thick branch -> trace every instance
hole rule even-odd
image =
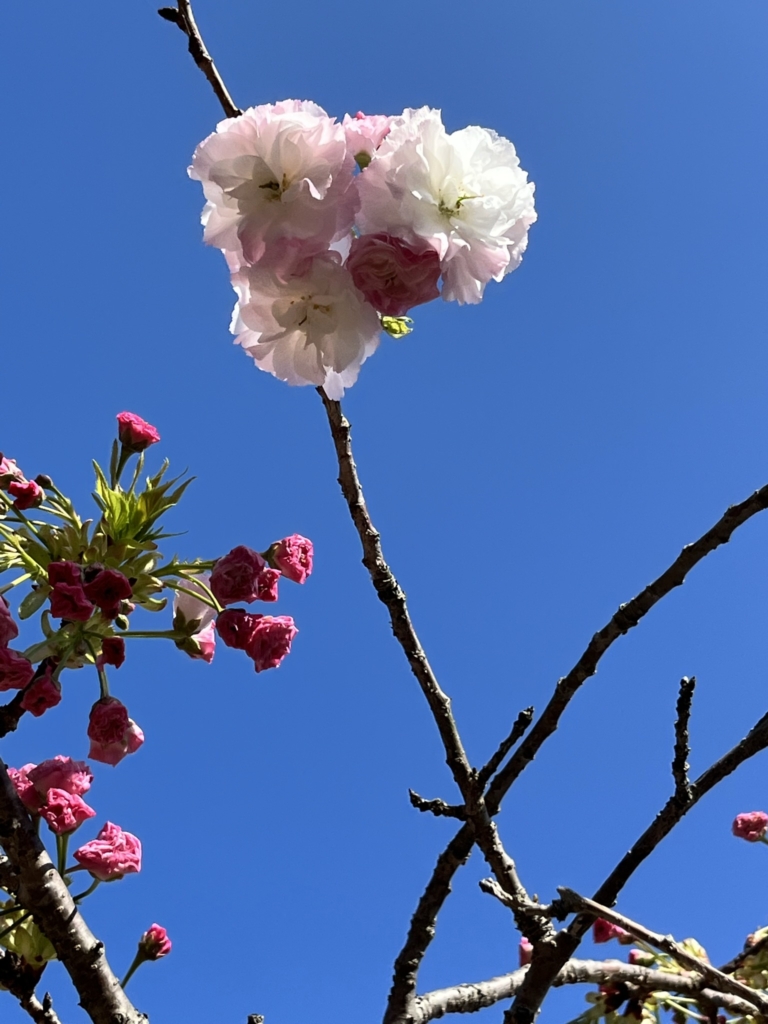
[[[33,913],[35,920],[54,947],[58,957],[67,970],[80,997],[81,1004],[95,1024],[142,1024],[147,1021],[146,1016],[135,1009],[122,990],[105,957],[103,943],[97,941],[85,923],[72,899],[71,895],[52,863],[0,760],[0,842],[17,871],[19,880],[18,902]]]
[[[687,759],[690,753],[690,744],[688,728],[690,720],[692,701],[696,683],[696,678],[683,677],[680,683],[679,695],[676,707],[675,740],[674,755],[672,765],[672,773],[675,784],[675,797],[684,803],[688,803],[691,798],[691,789],[688,777],[689,766]]]
[[[682,974],[660,971],[616,961],[569,960],[552,983],[556,987],[572,984],[622,984],[626,986],[628,997],[633,998],[655,991],[665,991],[699,999],[703,1004],[720,1006],[737,1015],[754,1014],[754,1004],[735,996],[704,987],[701,974]],[[451,1013],[472,1013],[514,996],[521,986],[528,969],[522,968],[512,973],[477,983],[459,985],[431,992],[416,998],[410,1015],[392,1024],[423,1024]]]
[[[595,634],[584,652],[570,672],[558,681],[551,699],[527,736],[491,785],[488,796],[489,809],[495,813],[509,787],[534,758],[545,741],[557,729],[560,718],[574,695],[583,683],[597,671],[599,661],[614,641],[634,627],[660,600],[685,581],[687,575],[704,557],[729,540],[736,529],[758,513],[768,508],[768,485],[764,485],[744,501],[730,507],[718,522],[699,539],[683,548],[679,556],[658,578],[628,603],[621,605],[608,624]]]
[[[692,954],[670,936],[657,933],[613,910],[585,897],[566,887],[558,887],[565,911],[589,914],[594,918],[600,917],[624,929],[637,939],[669,955],[679,964],[699,974],[710,984],[721,990],[751,1003],[762,1011],[764,1015],[768,1013],[768,999],[758,991],[715,968],[706,961]]]
[[[23,698],[23,690],[16,694],[12,700],[0,707],[0,738],[5,736],[9,733],[15,731],[21,718],[25,713],[25,709],[21,707],[21,702]]]
[[[211,85],[228,119],[237,116],[243,112],[236,106],[225,85],[204,43],[193,14],[190,0],[178,0],[177,8],[162,8],[157,12],[166,20],[174,22],[187,36],[189,53]]]

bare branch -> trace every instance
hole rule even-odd
[[[613,910],[585,897],[566,887],[558,887],[562,903],[567,912],[574,912],[602,918],[622,928],[637,939],[671,956],[677,963],[699,974],[709,983],[722,991],[727,992],[753,1004],[761,1010],[764,1015],[768,1013],[768,998],[756,990],[713,967],[706,961],[692,954],[670,936],[661,935]]]
[[[690,802],[692,794],[688,773],[690,767],[687,761],[690,751],[689,733],[688,729],[691,712],[692,701],[696,684],[696,678],[683,677],[680,683],[679,695],[676,707],[675,740],[674,755],[672,765],[672,773],[675,783],[675,797],[686,805]]]
[[[758,954],[768,946],[768,933],[763,938],[759,940],[751,946],[745,944],[745,948],[730,961],[719,968],[723,973],[730,974],[736,971],[744,963],[747,958]]]
[[[176,24],[188,38],[188,49],[193,59],[211,85],[228,119],[237,116],[243,112],[236,106],[221,77],[199,31],[193,13],[190,0],[178,0],[177,8],[162,8],[157,12],[163,18]]]
[[[430,812],[436,816],[441,816],[450,817],[461,820],[466,820],[467,816],[465,807],[456,805],[450,805],[441,799],[426,799],[422,797],[409,788],[409,798],[412,806],[422,812]]]
[[[497,770],[511,749],[522,737],[532,721],[534,714],[534,708],[530,706],[519,713],[507,738],[503,740],[494,754],[483,768],[478,773],[478,785],[481,791]]]
[[[9,733],[15,731],[21,718],[25,713],[25,709],[20,705],[24,695],[24,691],[19,691],[8,703],[0,706],[0,738],[5,736]]]
[[[524,910],[546,916],[552,916],[552,911],[549,905],[540,904],[533,901],[527,900],[521,905],[518,900],[508,894],[498,883],[495,879],[486,878],[480,880],[478,884],[482,891],[494,897],[510,910],[517,912]]]
[[[35,968],[28,964],[20,957],[8,951],[1,951],[0,956],[0,984],[14,996],[23,1010],[38,1024],[62,1024],[54,1011],[50,995],[46,993],[42,1003],[34,996],[35,989],[45,969]]]
[[[554,979],[554,988],[572,984],[625,984],[629,998],[641,997],[655,991],[664,991],[698,999],[704,1004],[722,1007],[737,1015],[755,1015],[754,1004],[735,996],[703,987],[703,977],[697,973],[678,973],[659,971],[618,961],[569,960]],[[394,1024],[423,1024],[451,1013],[472,1013],[514,996],[519,989],[529,968],[522,968],[514,972],[482,982],[454,986],[433,991],[417,997],[408,1016],[392,1022]]]
[[[571,700],[582,684],[597,671],[599,661],[614,641],[634,627],[658,602],[675,588],[683,584],[688,573],[708,554],[729,541],[734,531],[758,513],[768,508],[768,485],[765,485],[741,503],[731,506],[716,524],[696,541],[686,546],[672,564],[652,583],[628,603],[621,605],[609,622],[595,634],[577,663],[566,676],[560,679],[550,700],[531,730],[506,765],[496,777],[489,790],[487,802],[491,813],[496,813],[503,797],[514,781],[534,758],[543,744],[557,728],[560,718]]]
[[[451,883],[455,872],[468,860],[474,841],[474,833],[471,823],[463,825],[439,857],[429,882],[412,917],[406,941],[394,964],[393,980],[384,1017],[384,1024],[391,1024],[402,1019],[411,1006],[416,990],[418,972],[426,951],[435,935],[435,926],[438,914],[451,891]]]
[[[54,947],[58,957],[67,970],[80,997],[81,1004],[95,1024],[145,1024],[147,1017],[135,1009],[122,990],[105,957],[103,943],[96,940],[80,914],[69,891],[51,861],[8,776],[4,763],[0,759],[0,841],[10,861],[17,868],[19,881],[18,902],[33,913],[35,920]]]

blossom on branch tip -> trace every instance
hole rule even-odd
[[[60,618],[72,621],[85,622],[92,616],[95,610],[95,606],[88,598],[81,584],[57,583],[53,588],[50,595],[50,613],[55,618]]]
[[[22,689],[32,680],[35,670],[31,662],[21,654],[6,647],[0,647],[0,693],[13,689]]]
[[[141,868],[142,849],[140,840],[132,834],[123,830],[111,822],[107,822],[100,831],[96,839],[85,844],[73,853],[75,860],[93,876],[101,881],[115,881],[130,873],[138,873]]]
[[[50,788],[47,793],[45,801],[41,807],[39,812],[53,832],[58,835],[67,834],[73,832],[86,820],[95,816],[95,810],[85,803],[79,795],[68,792],[62,789]]]
[[[250,108],[237,117],[225,120],[196,148],[188,175],[201,182],[207,202],[202,215],[205,242],[231,253],[231,265],[254,264],[266,257],[281,257],[287,243],[295,242],[308,253],[320,252],[349,232],[359,203],[354,178],[355,160],[347,148],[345,129],[316,104],[308,101],[289,100]]]
[[[768,814],[761,811],[756,811],[737,815],[732,825],[732,831],[734,836],[744,839],[750,842],[756,842],[762,839],[768,830]]]
[[[84,586],[84,591],[88,599],[98,606],[106,618],[113,619],[120,611],[121,601],[132,597],[132,588],[130,583],[123,573],[110,569],[100,569]]]
[[[102,668],[107,665],[117,668],[121,667],[125,660],[125,642],[123,638],[119,636],[105,637],[102,643],[102,650],[96,661],[97,667]]]
[[[298,632],[291,616],[274,616],[256,615],[251,635],[245,652],[253,659],[256,672],[278,667],[291,650],[292,641]]]
[[[144,742],[143,732],[135,722],[129,718],[127,708],[116,697],[105,697],[96,702],[91,709],[87,734],[91,742],[88,756],[94,760],[115,766],[127,755],[136,751]]]
[[[56,789],[65,791],[71,794],[80,796],[89,790],[94,777],[87,763],[61,755],[57,755],[53,758],[45,760],[27,772],[27,776],[41,796],[45,797],[49,789]]]
[[[623,944],[635,941],[626,930],[602,918],[598,918],[593,925],[593,941],[596,943],[604,943],[616,938]]]
[[[294,534],[277,542],[270,547],[268,557],[271,563],[279,569],[286,578],[302,585],[311,574],[313,566],[313,545],[310,540],[298,534]]]
[[[137,415],[129,412],[123,412],[117,415],[118,429],[118,436],[121,443],[128,450],[135,453],[143,451],[151,445],[160,441],[160,436],[156,428]]]
[[[414,306],[426,303],[439,297],[440,260],[436,251],[424,243],[411,247],[400,239],[386,233],[364,234],[353,241],[346,265],[356,286],[379,313],[391,317],[402,317]]]
[[[7,773],[19,797],[26,808],[33,813],[38,814],[43,801],[40,793],[29,778],[30,772],[37,766],[33,763],[29,763],[18,769],[8,766]]]
[[[148,930],[144,933],[139,941],[139,949],[146,960],[157,960],[167,955],[172,950],[172,942],[168,937],[167,930],[163,927],[157,924],[152,924]]]
[[[329,252],[308,260],[292,275],[283,280],[268,267],[244,267],[231,278],[238,297],[231,326],[236,341],[261,369],[290,384],[323,386],[329,398],[341,399],[345,388],[354,385],[362,363],[377,349],[381,327],[376,312],[356,287],[348,270],[340,265],[338,253]]]
[[[267,569],[266,561],[261,554],[244,545],[239,545],[217,561],[210,576],[210,589],[219,603],[224,606],[241,601],[248,603],[263,598],[262,593],[264,586],[260,578]],[[269,581],[267,590],[273,592],[276,581]],[[276,592],[274,597],[268,597],[267,600],[276,600]]]
[[[13,480],[7,485],[7,490],[15,499],[12,505],[17,509],[23,511],[40,505],[44,499],[44,493],[41,487],[34,481],[23,481]]]
[[[485,286],[491,279],[499,281],[518,266],[526,247],[529,226],[536,220],[533,185],[521,168],[513,143],[492,131],[473,125],[448,135],[437,110],[426,107],[406,110],[392,121],[391,130],[358,180],[361,208],[358,221],[363,234],[383,232],[400,237],[406,242],[422,240],[437,251],[443,275],[443,299],[475,304],[481,300]]]
[[[9,642],[17,637],[19,632],[18,626],[14,620],[11,614],[8,603],[4,597],[0,596],[0,647],[7,647]]]
[[[20,704],[23,709],[36,717],[40,717],[48,710],[58,705],[61,701],[61,687],[51,676],[51,668],[49,667],[44,674],[35,679],[24,691]]]

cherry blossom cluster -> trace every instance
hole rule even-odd
[[[224,251],[237,297],[231,328],[237,342],[262,369],[293,385],[322,385],[329,397],[338,399],[357,378],[362,363],[376,350],[382,329],[397,337],[409,332],[408,310],[439,297],[464,303],[479,303],[489,280],[499,281],[519,265],[535,218],[534,187],[521,167],[513,143],[490,130],[474,126],[447,133],[438,109],[406,109],[400,116],[349,114],[340,123],[311,101],[288,100],[255,107],[224,121],[196,149],[188,173],[202,184],[206,202],[202,217],[205,241]]]

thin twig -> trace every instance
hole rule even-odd
[[[51,861],[7,773],[6,767],[0,759],[0,843],[19,874],[19,901],[23,906],[33,908],[35,920],[56,951],[58,958],[67,970],[80,997],[80,1002],[94,1024],[145,1024],[147,1017],[135,1009],[122,990],[105,957],[103,943],[97,940],[84,921],[67,888]]]
[[[711,985],[751,1003],[764,1014],[768,1014],[768,999],[765,995],[712,966],[709,962],[694,955],[670,936],[657,933],[594,900],[587,899],[568,887],[557,887],[562,903],[567,912],[574,912],[602,918],[630,933],[635,938],[667,954],[679,964],[699,974]]]
[[[674,757],[672,763],[672,773],[675,783],[675,794],[676,798],[686,804],[691,800],[691,788],[688,776],[689,765],[687,761],[690,751],[689,733],[688,729],[691,712],[692,701],[696,684],[696,677],[682,677],[676,709]]]
[[[553,982],[554,987],[576,984],[625,985],[630,998],[642,998],[653,992],[664,991],[700,1000],[703,1004],[722,1007],[735,1015],[755,1015],[754,1004],[733,995],[702,987],[703,979],[700,974],[676,973],[627,964],[617,960],[598,961],[572,959],[565,964]],[[451,1013],[472,1013],[514,996],[525,978],[528,968],[522,968],[509,974],[477,983],[464,984],[436,990],[416,997],[408,1016],[393,1020],[392,1024],[423,1024]]]
[[[490,878],[480,879],[478,884],[481,890],[486,893],[493,896],[509,909],[516,913],[521,909],[518,905],[515,899],[505,892],[495,879]],[[551,916],[552,911],[548,905],[544,905],[536,903],[535,908],[539,914]],[[530,907],[522,909],[532,909]]]
[[[47,992],[41,1003],[35,995],[35,988],[41,978],[44,969],[32,967],[20,957],[8,951],[3,951],[0,955],[0,984],[10,992],[18,1001],[20,1006],[32,1019],[37,1024],[62,1024],[53,1008],[51,997]]]
[[[550,700],[531,730],[490,786],[487,803],[492,813],[496,813],[506,792],[515,780],[534,758],[543,744],[557,728],[560,718],[573,697],[583,683],[596,672],[600,659],[616,640],[638,624],[643,617],[664,597],[684,582],[687,575],[701,560],[717,548],[729,541],[734,531],[758,513],[768,508],[768,485],[764,485],[741,503],[731,506],[716,524],[693,543],[685,546],[672,564],[652,583],[626,604],[621,605],[609,622],[595,634],[576,664],[565,677],[560,679]]]
[[[534,708],[530,706],[519,713],[508,736],[502,742],[487,763],[477,774],[478,786],[482,789],[495,773],[511,749],[522,737],[530,725],[534,715]]]
[[[188,49],[194,61],[210,83],[227,118],[235,117],[243,113],[234,102],[221,77],[211,56],[206,47],[194,17],[190,0],[177,0],[177,8],[167,7],[157,11],[163,18],[176,24],[188,38]]]
[[[430,812],[436,816],[450,817],[461,820],[466,820],[467,816],[465,807],[456,805],[450,805],[441,799],[425,799],[409,788],[409,798],[412,806],[422,812]]]
[[[757,955],[768,946],[768,933],[763,938],[759,940],[751,946],[747,946],[729,962],[719,968],[724,973],[731,974],[741,967],[748,958]]]

